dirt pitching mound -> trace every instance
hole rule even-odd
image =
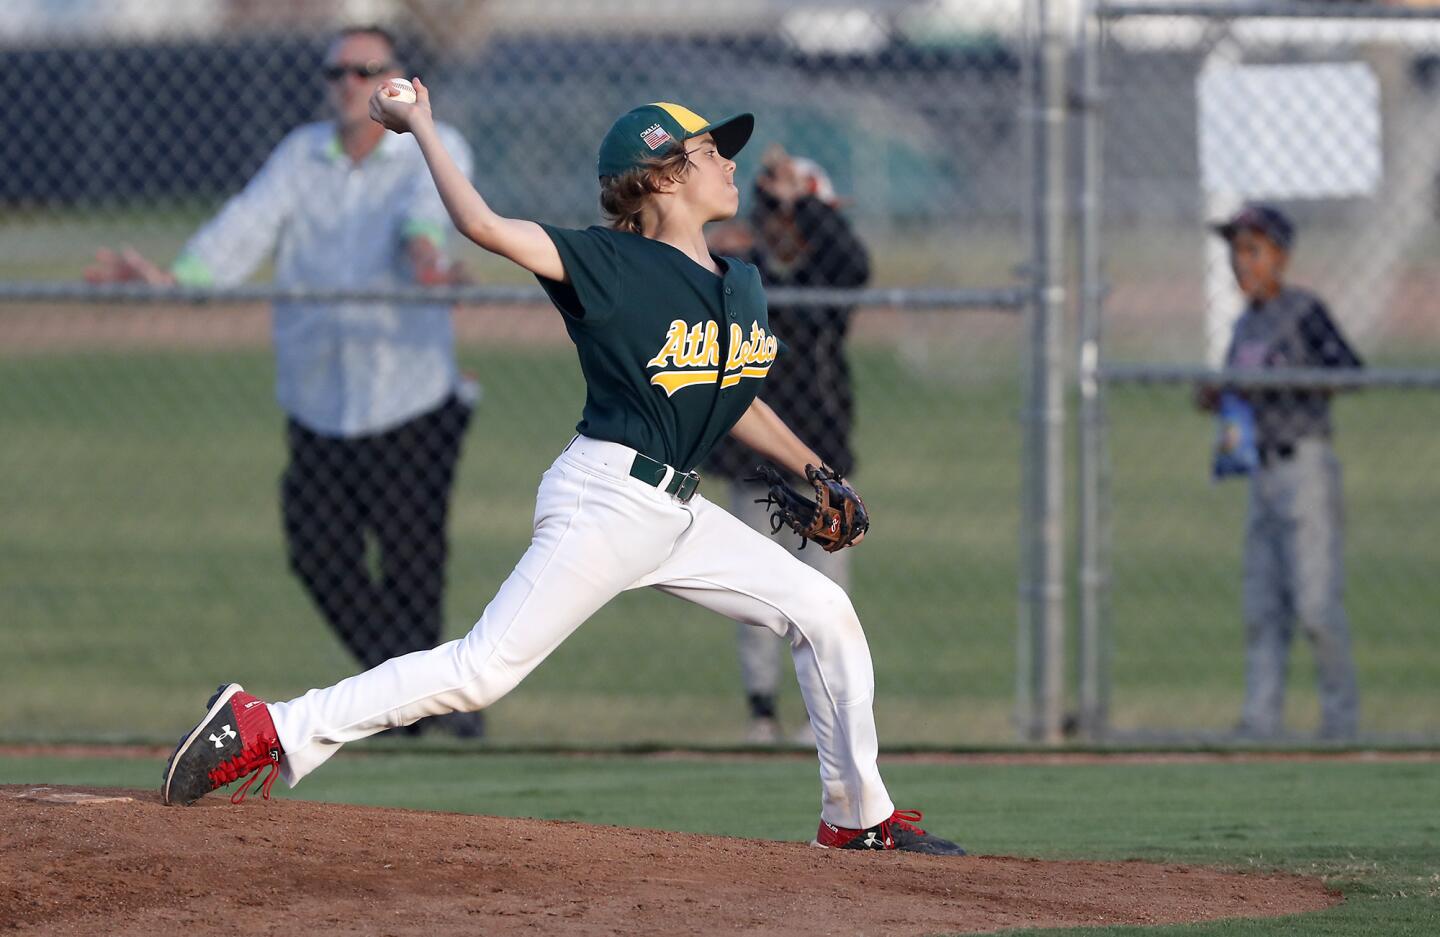
[[[800,843],[733,839],[580,824],[371,808],[276,799],[235,806],[215,795],[190,808],[165,808],[151,792],[0,785],[0,931],[60,935],[213,935],[367,933],[391,935],[771,934],[775,935],[975,933],[1020,926],[1175,923],[1244,916],[1272,916],[1322,909],[1340,900],[1318,880],[1286,875],[1246,874],[1135,862],[1054,862],[996,857],[954,858],[816,850]]]

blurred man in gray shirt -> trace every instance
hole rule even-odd
[[[289,460],[280,484],[289,563],[332,628],[364,667],[438,644],[442,635],[447,513],[460,446],[475,397],[475,387],[457,374],[449,305],[370,302],[312,303],[280,302],[272,310],[278,401],[286,413]],[[133,251],[101,251],[86,277],[97,282],[140,280],[156,284],[236,286],[273,256],[276,286],[307,289],[376,289],[455,282],[455,269],[442,252],[450,222],[413,136],[391,134],[368,116],[368,99],[376,84],[404,75],[393,37],[377,27],[345,29],[331,44],[322,67],[332,119],[299,127],[286,135],[248,185],[192,237],[168,272]],[[446,146],[469,175],[471,150],[453,129],[441,127]],[[479,713],[446,724],[459,735],[480,734]],[[367,538],[379,546],[378,576],[367,561]]]
[[[1348,619],[1344,607],[1342,496],[1340,466],[1331,445],[1330,391],[1297,388],[1248,390],[1237,395],[1253,420],[1256,464],[1250,474],[1250,493],[1245,537],[1243,599],[1246,628],[1246,696],[1238,732],[1244,737],[1267,739],[1281,733],[1289,648],[1297,621],[1314,648],[1320,700],[1322,738],[1340,740],[1354,737],[1358,720],[1358,695]],[[1357,368],[1363,365],[1317,297],[1282,282],[1295,235],[1292,222],[1274,206],[1250,205],[1214,230],[1229,243],[1233,270],[1248,305],[1235,324],[1225,364],[1231,369]],[[1221,389],[1202,386],[1199,403],[1214,410]]]

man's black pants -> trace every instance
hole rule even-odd
[[[442,405],[384,433],[350,438],[324,437],[290,419],[286,430],[290,461],[281,479],[283,517],[290,565],[331,627],[366,670],[398,655],[437,646],[442,634],[448,510],[460,445],[472,408],[452,395]]]

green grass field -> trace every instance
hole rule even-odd
[[[74,353],[0,357],[0,702],[0,739],[169,739],[215,683],[236,678],[263,695],[286,697],[347,675],[352,667],[285,567],[275,485],[285,456],[267,349],[233,351]],[[859,481],[876,518],[873,533],[855,554],[855,596],[876,660],[881,736],[888,745],[985,744],[1013,739],[1019,492],[1018,321],[913,314],[894,344],[872,341],[857,349]],[[1223,728],[1233,720],[1240,694],[1239,547],[1244,485],[1211,486],[1205,474],[1210,424],[1189,410],[1179,390],[1121,389],[1112,394],[1114,590],[1113,710],[1117,727]],[[1440,509],[1432,467],[1440,466],[1434,394],[1379,392],[1350,396],[1338,405],[1349,498],[1351,607],[1368,732],[1440,734],[1433,689],[1440,677],[1440,646],[1430,639],[1428,610],[1440,607],[1437,536],[1427,523]],[[631,593],[614,600],[491,714],[492,737],[500,743],[735,742],[744,728],[730,624],[662,595]],[[569,437],[584,394],[570,350],[544,347],[467,347],[462,357],[486,388],[467,439],[455,504],[447,621],[452,636],[467,630],[526,545],[537,478]],[[1302,730],[1315,721],[1308,658],[1298,649],[1292,724]],[[791,723],[801,718],[797,692],[782,701]],[[723,502],[723,489],[712,481],[701,490]]]
[[[271,397],[271,357],[258,350],[236,353],[79,355],[0,359],[0,426],[7,443],[0,457],[0,511],[6,519],[0,550],[3,632],[14,650],[0,665],[0,732],[13,736],[163,736],[201,688],[229,671],[269,694],[290,694],[343,677],[351,664],[317,619],[285,566],[276,505],[276,480],[283,461],[281,419]],[[1015,429],[997,421],[996,437],[968,441],[961,418],[937,434],[933,413],[954,405],[954,389],[908,379],[894,358],[869,366],[862,384],[878,393],[867,432],[893,431],[907,446],[868,463],[889,544],[857,562],[857,595],[893,707],[886,714],[897,737],[941,741],[964,731],[1005,738],[1010,677],[1005,665],[1014,624],[1012,575]],[[721,741],[738,737],[745,716],[734,670],[732,625],[663,596],[632,593],[613,602],[493,714],[497,739],[576,741],[661,738]],[[584,394],[569,350],[508,349],[467,353],[465,366],[482,377],[486,393],[469,433],[454,513],[449,620],[454,634],[467,630],[526,545],[537,478],[570,436]],[[964,464],[974,475],[965,505],[936,506],[925,484],[926,471]],[[1008,408],[1007,387],[987,385],[965,399],[967,409]],[[963,628],[966,638],[916,651],[930,636],[953,635]],[[104,688],[98,695],[74,695],[76,685]],[[789,716],[798,720],[799,694],[791,693]]]
[[[1202,418],[1186,413],[1188,390],[1123,387],[1111,391],[1114,576],[1114,668],[1117,724],[1201,727],[1214,718],[1217,692],[1239,693],[1241,543],[1247,494],[1244,481],[1208,481],[1210,427]],[[1372,729],[1406,734],[1440,730],[1440,709],[1435,694],[1437,662],[1426,648],[1425,610],[1440,607],[1440,583],[1431,572],[1440,558],[1440,538],[1427,520],[1440,511],[1440,487],[1433,481],[1440,454],[1432,428],[1440,417],[1440,395],[1422,392],[1374,391],[1346,396],[1336,404],[1337,444],[1345,485],[1347,603],[1361,676],[1364,722]],[[1297,635],[1291,669],[1291,723],[1312,728],[1317,718],[1312,666],[1305,641]]]
[[[132,246],[161,265],[171,263],[197,228],[217,212],[221,203],[204,201],[167,204],[148,201],[141,206],[21,209],[0,216],[0,283],[9,280],[76,280],[99,248]],[[945,226],[908,226],[873,221],[861,226],[874,255],[875,286],[1012,285],[1017,257],[1023,249],[1024,236],[1019,216],[1002,224],[991,218],[950,218]],[[478,283],[534,285],[533,277],[513,264],[457,237],[450,248]],[[598,202],[590,218],[585,211],[569,218],[537,218],[552,223],[583,225],[600,222]],[[259,273],[264,280],[268,268]]]
[[[1176,862],[1255,871],[1283,870],[1320,877],[1345,894],[1346,902],[1328,911],[1296,917],[1165,928],[1107,928],[1023,933],[1076,935],[1169,934],[1186,937],[1310,937],[1430,937],[1440,928],[1440,766],[1433,762],[1397,763],[1303,762],[1162,765],[1130,764],[1032,765],[890,763],[882,762],[888,785],[901,805],[925,809],[928,829],[958,839],[976,854]],[[812,836],[816,809],[815,766],[809,759],[714,759],[374,753],[342,755],[292,793],[308,799],[493,815],[537,817],[781,840],[798,840]],[[153,761],[0,757],[0,783],[75,784],[152,788],[161,765]]]

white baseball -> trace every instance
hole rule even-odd
[[[387,93],[386,97],[399,103],[415,103],[417,99],[414,87],[409,80],[402,78],[391,78],[387,83],[394,93]]]

